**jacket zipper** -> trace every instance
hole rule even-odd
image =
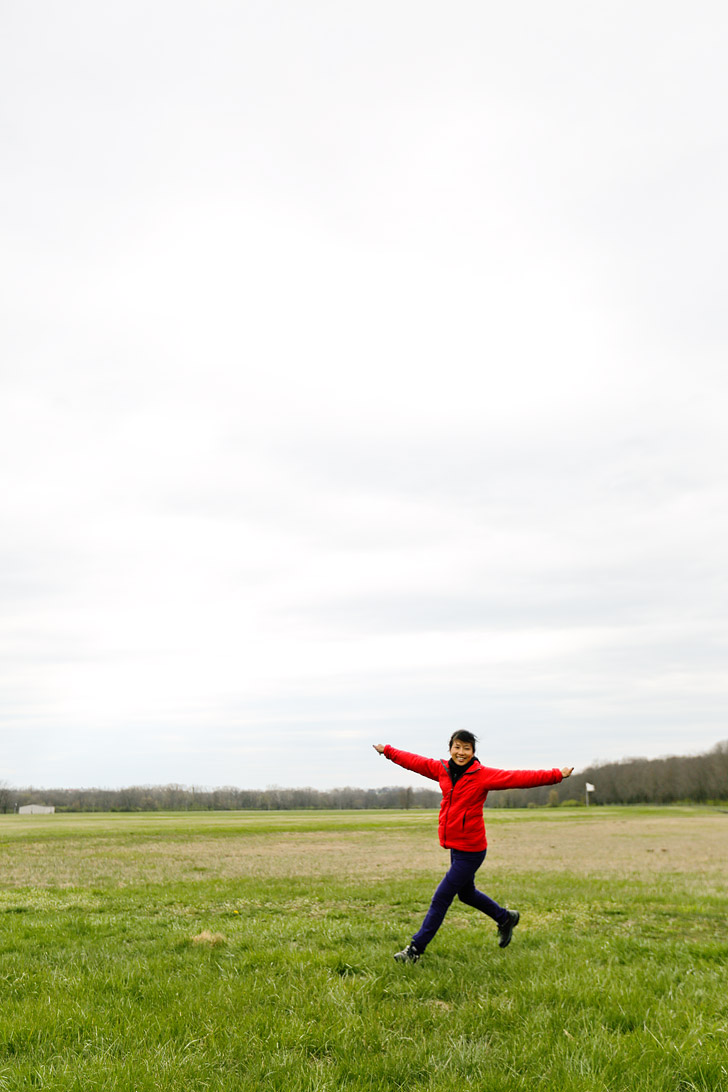
[[[447,845],[447,825],[450,807],[451,806],[454,789],[455,786],[452,786],[450,792],[448,803],[445,815],[444,828],[444,840]]]
[[[452,802],[453,794],[456,786],[454,783],[451,787],[446,811],[444,819],[444,838],[445,848],[447,848],[447,825],[449,813]],[[462,832],[464,832],[467,812],[464,810],[462,822]],[[472,771],[468,770],[464,776],[466,776]]]
[[[447,806],[444,817],[443,826],[443,840],[446,849],[447,847],[447,825],[450,807],[451,806],[453,794],[455,786],[451,780],[451,787]],[[448,769],[448,777],[450,775]]]

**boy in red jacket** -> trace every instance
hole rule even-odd
[[[490,789],[521,788],[558,783],[572,773],[574,767],[546,770],[501,770],[482,766],[475,756],[476,737],[467,730],[454,732],[449,742],[450,761],[435,760],[395,749],[389,745],[374,745],[375,750],[400,766],[438,781],[443,794],[439,817],[439,836],[441,845],[450,850],[451,866],[435,892],[429,909],[420,929],[405,948],[393,956],[397,961],[416,963],[439,928],[455,896],[491,917],[498,924],[499,946],[505,948],[509,943],[520,916],[518,911],[503,908],[475,887],[474,876],[486,856],[487,844],[482,807]]]

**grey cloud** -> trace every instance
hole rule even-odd
[[[538,579],[526,577],[505,585],[493,573],[492,582],[501,586],[487,594],[478,591],[436,595],[431,591],[407,595],[394,593],[386,597],[346,597],[338,599],[317,598],[316,602],[282,610],[282,618],[287,624],[304,626],[317,633],[410,635],[423,632],[496,632],[551,629],[557,631],[594,626],[611,627],[669,624],[676,614],[683,618],[694,607],[707,634],[706,639],[713,639],[709,626],[723,618],[725,603],[715,601],[712,581],[706,578],[701,592],[694,583],[682,588],[674,573],[664,582],[650,581],[645,571],[627,582],[622,573],[610,580],[608,575],[598,573],[591,577]]]

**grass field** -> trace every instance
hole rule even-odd
[[[457,903],[419,965],[401,968],[391,957],[419,925],[447,857],[437,845],[435,812],[229,813],[0,817],[0,1089],[312,1092],[367,1090],[621,1092],[728,1092],[728,813],[706,808],[488,811],[489,854],[478,881],[494,898],[522,912],[511,947],[499,950],[494,924]]]

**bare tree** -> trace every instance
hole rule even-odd
[[[6,813],[14,809],[14,794],[7,782],[3,781],[0,781],[0,811]]]

